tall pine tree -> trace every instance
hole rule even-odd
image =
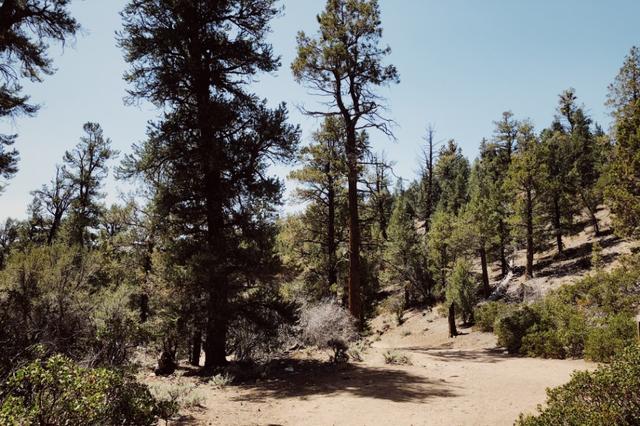
[[[295,79],[326,99],[329,111],[305,111],[312,116],[337,116],[342,120],[345,130],[345,153],[347,157],[348,177],[349,235],[349,310],[355,318],[362,319],[363,314],[361,280],[361,232],[360,228],[358,184],[360,175],[360,162],[363,157],[361,146],[358,142],[358,133],[368,128],[376,128],[390,135],[389,122],[381,116],[383,104],[375,89],[398,81],[398,74],[395,66],[382,64],[383,59],[391,52],[389,48],[380,46],[382,31],[378,0],[328,0],[324,11],[318,16],[319,34],[315,38],[300,32],[297,38],[298,49],[297,57],[291,66]]]
[[[130,95],[132,99],[146,99],[164,112],[164,117],[149,129],[149,139],[128,159],[128,174],[141,176],[156,189],[156,207],[164,222],[163,232],[171,238],[165,240],[187,248],[181,252],[187,258],[170,260],[199,266],[195,284],[201,288],[204,299],[205,368],[213,368],[226,363],[229,324],[236,312],[232,303],[242,290],[261,282],[262,277],[273,272],[274,204],[279,202],[282,190],[281,181],[268,175],[269,162],[292,160],[299,138],[299,130],[287,124],[287,111],[284,105],[271,109],[248,90],[248,85],[259,71],[271,72],[280,64],[266,40],[270,20],[278,13],[274,0],[230,0],[213,2],[204,0],[131,0],[123,12],[124,32],[118,37],[131,67],[125,77],[131,84]]]

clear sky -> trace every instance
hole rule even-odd
[[[640,45],[640,0],[380,0],[385,42],[393,48],[389,61],[396,65],[401,75],[401,84],[382,91],[388,100],[390,117],[398,123],[395,133],[398,142],[392,142],[380,135],[371,135],[375,147],[395,163],[396,174],[408,179],[415,177],[425,127],[429,122],[435,126],[438,139],[456,138],[469,158],[475,157],[480,138],[491,136],[494,121],[506,110],[512,110],[518,118],[530,117],[538,128],[548,125],[554,114],[558,93],[572,86],[593,118],[608,128],[610,119],[604,106],[608,84],[612,81],[631,45]],[[64,152],[76,144],[86,121],[99,121],[117,149],[129,153],[131,144],[144,139],[146,121],[156,116],[151,106],[127,107],[122,102],[126,87],[121,78],[126,66],[114,39],[114,32],[120,28],[119,10],[123,8],[126,0],[86,0],[73,2],[72,11],[86,31],[63,50],[56,46],[51,49],[58,72],[38,85],[25,84],[25,90],[42,108],[36,117],[0,123],[0,133],[19,132],[17,147],[21,153],[20,171],[0,197],[0,217],[24,217],[30,191],[49,181]],[[315,15],[323,8],[324,0],[284,0],[285,14],[273,22],[271,40],[284,65],[277,73],[262,76],[254,89],[273,104],[285,101],[291,108],[291,121],[302,125],[304,141],[318,125],[317,120],[304,117],[296,110],[297,105],[314,106],[315,99],[293,81],[289,66],[295,54],[295,37],[297,30],[316,31]],[[108,203],[117,200],[118,191],[127,189],[128,185],[110,180],[106,187]],[[284,177],[288,170],[278,166],[273,171]]]

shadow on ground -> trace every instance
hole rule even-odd
[[[274,374],[271,379],[253,384],[242,384],[237,386],[247,391],[235,398],[236,401],[259,402],[271,399],[300,398],[305,399],[312,396],[347,394],[365,398],[372,398],[396,402],[422,402],[432,398],[457,396],[452,388],[443,382],[433,381],[400,369],[378,368],[354,364],[336,366],[309,360],[286,360],[287,368],[294,371],[288,373],[283,370]]]
[[[458,350],[452,349],[447,349],[447,345],[441,345],[441,347],[432,348],[420,347],[405,347],[401,350],[427,355],[441,361],[450,362],[466,362],[485,363],[492,364],[501,362],[513,357],[504,353],[504,350],[499,348],[493,349],[474,349],[468,350],[462,349]]]

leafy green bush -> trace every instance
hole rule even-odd
[[[548,390],[548,398],[545,407],[539,406],[537,416],[527,416],[521,415],[516,424],[520,426],[578,425],[635,425],[640,424],[640,359],[640,347],[633,345],[626,348],[618,358],[608,365],[602,366],[593,372],[578,372],[574,374],[570,382],[560,387]]]
[[[537,331],[524,335],[522,338],[520,353],[523,353],[529,356],[537,356],[547,358],[553,358],[564,359],[567,355],[563,342],[558,333],[553,330],[546,330],[544,331]]]
[[[477,306],[474,310],[475,329],[485,332],[494,332],[494,325],[497,319],[511,312],[516,308],[514,305],[510,305],[503,302],[495,301],[490,301]]]
[[[597,362],[609,362],[616,354],[621,352],[624,348],[633,344],[636,338],[635,323],[632,317],[626,314],[618,314],[607,318],[602,326],[597,326],[591,329],[586,340],[584,355],[587,358]]]
[[[495,322],[494,331],[498,336],[500,344],[506,347],[510,352],[549,358],[584,357],[599,362],[608,362],[615,355],[631,344],[635,338],[635,326],[632,318],[640,302],[640,257],[627,257],[622,266],[609,273],[600,271],[571,285],[565,285],[547,295],[543,300],[500,317],[499,305],[489,304],[477,309],[478,322],[483,329],[488,329],[492,318],[499,317]]]
[[[522,345],[522,340],[532,326],[539,320],[539,316],[535,310],[528,306],[523,306],[518,309],[498,319],[495,324],[495,332],[498,337],[498,344],[506,348],[511,353],[518,353]]]
[[[131,378],[107,369],[89,369],[80,367],[69,359],[61,355],[55,355],[44,361],[35,361],[15,372],[2,386],[0,405],[0,424],[9,425],[41,424],[56,425],[155,425],[158,415],[158,404],[146,386],[137,383]]]
[[[95,330],[95,338],[93,344],[93,352],[92,357],[95,364],[101,366],[121,366],[127,362],[133,350],[140,344],[150,339],[149,331],[141,325],[139,313],[133,310],[130,305],[133,293],[132,289],[124,285],[114,289],[107,289],[99,295],[93,314]]]
[[[556,297],[550,296],[530,307],[537,313],[538,319],[523,338],[522,345],[520,352],[529,356],[537,356],[547,358],[555,358],[578,357],[582,356],[586,336],[588,331],[587,318],[583,311],[572,305],[560,303]]]

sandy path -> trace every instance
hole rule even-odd
[[[292,361],[293,372],[282,372],[280,379],[241,386],[231,386],[220,390],[208,389],[205,393],[205,409],[195,413],[186,424],[235,425],[511,425],[522,411],[531,411],[545,400],[545,388],[562,384],[568,380],[572,371],[594,367],[582,361],[548,360],[510,357],[495,349],[495,336],[463,329],[466,334],[454,339],[446,339],[446,321],[431,314],[413,314],[402,327],[389,329],[375,342],[362,361],[339,369],[309,360]],[[391,366],[384,363],[383,354],[390,348],[408,356],[412,365]],[[382,319],[373,327],[385,327]]]

